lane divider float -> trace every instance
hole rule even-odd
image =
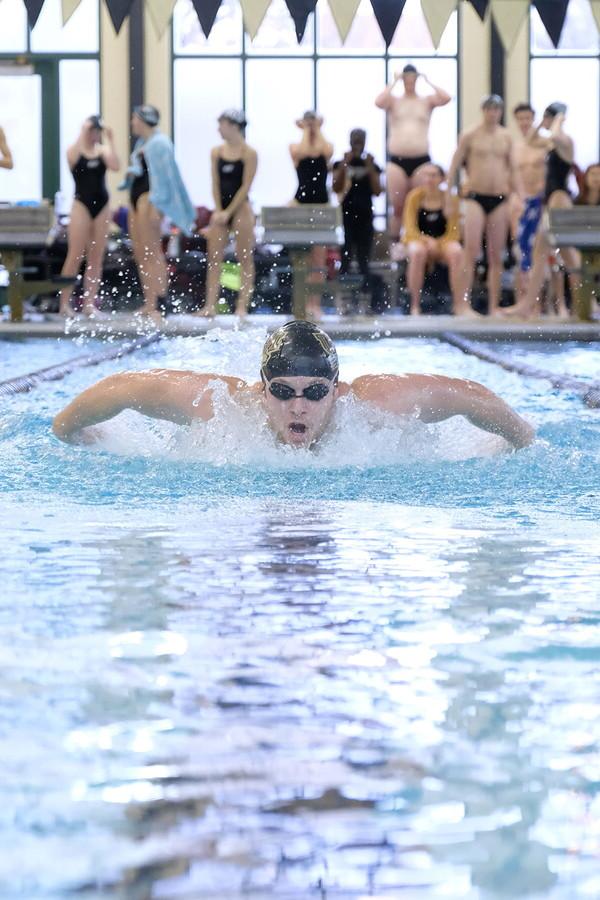
[[[98,353],[79,356],[53,366],[48,367],[7,380],[0,383],[0,397],[9,396],[22,393],[27,393],[42,383],[59,380],[76,370],[96,365],[131,354],[160,340],[163,335],[158,332],[147,336],[143,336]]]
[[[579,395],[587,406],[594,409],[600,409],[600,382],[586,382],[566,374],[554,373],[504,356],[486,348],[453,332],[443,332],[440,338],[465,353],[499,366],[508,371],[528,377],[550,381],[553,387]]]

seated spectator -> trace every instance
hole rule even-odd
[[[424,186],[413,189],[407,196],[403,217],[404,241],[407,246],[408,263],[407,280],[410,297],[410,315],[419,314],[421,294],[425,277],[426,268],[441,262],[449,268],[449,278],[453,301],[453,312],[457,315],[474,314],[465,296],[465,268],[464,253],[460,244],[458,199],[454,198],[451,215],[447,219],[445,211],[447,193],[441,186],[445,179],[444,169],[434,164],[428,164],[421,169]]]
[[[600,205],[600,163],[596,163],[589,166],[584,173],[578,196],[574,201],[576,205],[584,205],[595,206]]]

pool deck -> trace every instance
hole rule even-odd
[[[436,338],[449,331],[471,338],[488,342],[527,341],[600,341],[600,320],[588,323],[550,319],[527,322],[513,322],[482,317],[475,319],[463,319],[450,316],[400,316],[391,314],[372,317],[324,315],[320,324],[334,339],[354,339],[399,337]],[[263,314],[254,315],[242,321],[231,315],[219,315],[211,319],[187,315],[169,317],[158,325],[142,321],[128,314],[114,314],[96,319],[74,318],[66,321],[58,316],[48,321],[0,322],[0,338],[43,338],[78,338],[86,335],[96,338],[132,338],[159,332],[166,336],[186,336],[203,335],[214,328],[226,331],[256,327],[274,329],[289,320],[291,316]]]

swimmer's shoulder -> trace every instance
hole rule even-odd
[[[349,392],[358,399],[381,407],[398,414],[410,414],[424,402],[429,401],[433,395],[443,391],[460,389],[459,380],[437,375],[414,373],[388,374],[364,375],[357,378],[349,385]]]
[[[227,376],[215,373],[199,373],[191,370],[155,369],[140,373],[130,373],[133,377],[147,379],[148,383],[147,387],[148,391],[157,391],[166,403],[170,403],[190,418],[207,418],[212,411],[212,396],[213,390],[217,384],[224,383],[232,396],[240,394],[246,390],[248,386],[242,379],[232,376]]]

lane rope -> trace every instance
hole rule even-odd
[[[131,354],[160,340],[162,336],[159,332],[151,335],[141,337],[98,353],[79,356],[58,364],[0,382],[0,397],[10,396],[31,391],[41,383],[59,380],[76,370],[96,365]]]
[[[441,336],[443,340],[459,349],[465,353],[499,366],[508,371],[528,377],[549,381],[556,388],[578,394],[587,406],[594,409],[600,408],[600,382],[586,382],[569,375],[547,371],[513,359],[491,351],[477,343],[452,332],[443,332]]]

